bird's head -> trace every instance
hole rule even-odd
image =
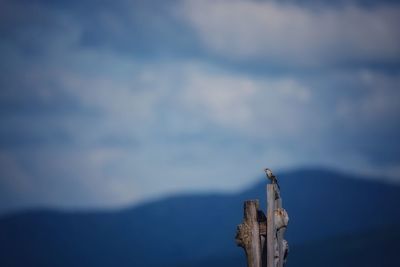
[[[264,170],[266,174],[269,178],[272,177],[272,172],[269,168],[265,168]]]

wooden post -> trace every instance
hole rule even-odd
[[[266,237],[267,243],[267,259],[265,259],[267,263],[267,267],[274,267],[276,266],[275,262],[276,240],[276,232],[274,218],[275,218],[274,214],[275,208],[275,184],[268,184],[267,187],[267,239]]]
[[[282,207],[282,202],[279,189],[276,183],[267,184],[266,190],[267,196],[267,217],[259,208],[259,204],[258,200],[254,200],[246,201],[244,205],[244,219],[242,224],[238,225],[236,236],[236,241],[238,245],[244,248],[246,254],[248,267],[284,267],[288,253],[288,242],[284,240],[284,236],[289,219],[287,212]]]
[[[258,214],[259,204],[258,200],[252,200],[244,202],[244,219],[242,224],[238,225],[236,237],[236,241],[238,245],[244,248],[246,254],[248,267],[261,267],[261,256],[260,239],[260,235],[258,219]]]
[[[282,207],[282,201],[280,197],[280,193],[279,190],[276,190],[275,207],[275,225],[277,233],[276,234],[277,238],[276,242],[277,242],[278,255],[279,259],[278,257],[277,267],[283,267],[284,248],[283,240],[284,233],[287,225],[287,221],[284,219],[288,217],[287,216],[286,212]]]
[[[288,245],[286,240],[284,240],[284,236],[289,219],[288,215],[285,209],[282,208],[282,200],[280,196],[280,192],[278,187],[274,184],[270,187],[273,187],[273,198],[274,206],[273,219],[274,227],[270,227],[275,230],[273,240],[274,244],[269,247],[274,247],[274,263],[273,267],[283,267],[285,263],[288,250]],[[272,202],[272,198],[267,200]]]

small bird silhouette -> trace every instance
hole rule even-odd
[[[267,168],[266,168],[264,170],[268,179],[271,180],[272,184],[277,184],[279,191],[280,189],[280,187],[278,183],[277,178],[272,172],[271,169]]]

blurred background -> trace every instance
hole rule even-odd
[[[263,168],[271,167],[281,182],[283,200],[290,217],[287,238],[291,247],[288,266],[400,266],[400,259],[395,255],[400,248],[400,87],[400,2],[393,0],[352,0],[348,1],[306,0],[267,1],[257,0],[133,0],[108,1],[104,0],[0,0],[0,266],[246,266],[244,253],[234,242],[236,226],[242,221],[242,201],[257,198],[265,202]]]

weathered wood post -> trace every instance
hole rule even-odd
[[[236,241],[238,245],[244,248],[247,259],[247,267],[284,267],[288,253],[288,244],[284,237],[289,218],[287,212],[282,207],[282,202],[279,187],[276,181],[271,184],[268,184],[266,188],[267,210],[267,217],[259,208],[259,200],[249,200],[244,202],[244,221],[238,226],[236,236]]]
[[[275,202],[275,185],[273,184],[268,184],[266,189],[267,193],[267,240],[266,238],[267,244],[266,243],[267,249],[267,267],[272,267],[276,266],[275,263],[275,256],[276,247],[275,249],[276,241],[276,232],[274,220]]]
[[[259,201],[257,200],[250,200],[244,202],[244,219],[242,224],[238,225],[236,237],[236,241],[238,245],[244,248],[247,259],[247,263],[248,267],[261,267],[261,248],[260,239],[259,224],[257,218],[258,217]]]
[[[284,240],[284,233],[285,233],[289,218],[287,212],[282,207],[282,200],[280,196],[280,192],[277,184],[268,184],[267,187],[267,230],[267,267],[281,267],[285,264],[288,251],[288,244],[286,240]]]

